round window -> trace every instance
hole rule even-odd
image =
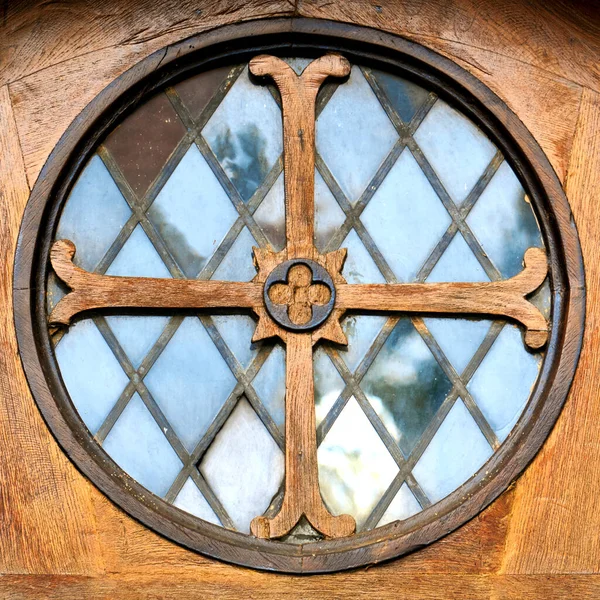
[[[70,128],[46,164],[27,207],[15,267],[16,324],[23,361],[36,401],[62,447],[87,476],[127,512],[175,541],[215,557],[254,567],[299,572],[328,571],[381,561],[437,539],[468,520],[501,493],[538,450],[560,410],[575,369],[583,328],[583,277],[578,241],[564,194],[544,155],[520,122],[488,89],[450,62],[404,40],[352,27],[303,21],[271,21],[252,37],[253,23],[194,38],[133,68],[97,97]]]

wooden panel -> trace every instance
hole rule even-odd
[[[540,142],[562,179],[568,172],[567,189],[580,232],[587,269],[588,327],[582,359],[571,397],[548,443],[522,478],[484,513],[439,543],[402,559],[367,570],[301,579],[260,573],[206,559],[164,540],[125,515],[84,479],[66,459],[47,430],[26,387],[15,344],[11,310],[0,309],[0,574],[0,596],[9,598],[154,597],[243,597],[266,598],[321,596],[336,597],[423,598],[599,598],[600,570],[598,483],[600,468],[598,381],[599,375],[597,322],[600,317],[597,247],[600,238],[598,118],[600,106],[597,94],[580,86],[600,90],[599,12],[592,3],[534,2],[416,1],[405,2],[355,0],[351,2],[300,1],[299,13],[381,27],[425,44],[450,57],[482,79],[511,106]],[[43,3],[22,9],[4,9],[0,41],[1,81],[11,81],[14,120],[6,87],[0,89],[0,249],[6,258],[12,254],[28,188],[67,125],[101,88],[152,50],[215,24],[294,10],[289,2],[201,2],[155,3],[133,0],[127,3],[78,3],[68,10],[59,4]],[[0,306],[10,307],[12,259],[0,262]],[[31,467],[23,465],[24,452]]]
[[[596,258],[600,236],[600,114],[600,94],[585,89],[579,117],[579,123],[571,158],[566,188],[576,219],[586,264],[586,277],[588,310],[584,345],[572,394],[555,429],[532,467],[526,472],[519,485],[507,544],[507,552],[502,570],[509,573],[596,572],[600,571],[600,479],[597,474],[600,463],[600,440],[598,434],[600,419],[600,404],[597,400],[598,378],[600,371],[600,356],[598,352],[600,316],[600,266]]]
[[[11,311],[12,299],[12,258],[22,211],[29,193],[23,167],[23,162],[8,92],[6,86],[0,89],[0,121],[2,128],[0,139],[0,257],[0,333],[0,573],[69,573],[92,574],[103,571],[102,557],[96,532],[90,493],[94,489],[79,476],[52,438],[31,398],[18,356]]]

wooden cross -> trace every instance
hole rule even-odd
[[[71,290],[56,306],[49,317],[50,324],[68,326],[75,315],[91,309],[139,308],[148,309],[251,309],[259,319],[252,341],[279,337],[287,346],[285,420],[285,486],[283,502],[278,514],[272,518],[257,516],[251,523],[252,534],[264,538],[277,538],[289,533],[303,516],[322,534],[332,538],[350,535],[355,531],[355,520],[349,515],[332,516],[323,502],[319,491],[313,375],[313,347],[320,339],[348,344],[339,321],[347,311],[375,311],[448,315],[490,315],[515,321],[523,326],[525,344],[532,349],[539,349],[547,342],[548,326],[545,317],[526,298],[541,286],[547,275],[547,260],[543,250],[531,247],[525,254],[523,271],[509,280],[480,283],[347,284],[341,273],[346,254],[346,249],[320,255],[314,244],[315,101],[320,87],[327,77],[344,77],[351,71],[348,61],[341,56],[330,54],[313,61],[299,77],[284,61],[272,56],[257,56],[250,63],[250,70],[255,76],[272,78],[281,93],[283,118],[286,227],[287,246],[282,252],[253,248],[258,275],[249,283],[105,276],[88,272],[73,265],[75,245],[67,240],[56,241],[51,250],[51,263],[57,275]]]

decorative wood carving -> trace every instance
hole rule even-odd
[[[286,474],[284,499],[278,514],[274,518],[256,517],[251,524],[251,532],[258,537],[275,538],[286,535],[304,515],[315,529],[330,538],[349,536],[355,529],[354,519],[350,515],[332,516],[324,505],[319,492],[313,380],[313,345],[321,339],[347,344],[339,322],[346,310],[416,313],[492,315],[514,320],[524,327],[526,344],[532,349],[540,349],[547,341],[548,325],[542,313],[526,298],[540,287],[546,277],[548,266],[544,251],[531,247],[524,256],[524,271],[509,280],[484,283],[386,284],[355,285],[346,283],[341,273],[346,254],[345,248],[322,256],[314,246],[315,101],[320,87],[327,77],[344,77],[351,71],[348,61],[339,55],[329,54],[312,62],[299,77],[283,60],[270,56],[259,55],[249,63],[253,75],[272,78],[281,93],[284,130],[284,161],[287,246],[282,252],[254,248],[254,256],[258,274],[251,283],[102,276],[87,272],[73,265],[75,246],[68,240],[56,241],[51,252],[52,265],[59,278],[72,289],[55,307],[50,317],[52,325],[68,325],[74,316],[86,310],[108,308],[185,309],[250,308],[260,317],[253,340],[277,336],[287,345],[286,397]],[[269,278],[275,269],[280,269],[287,264],[284,277]],[[326,309],[326,315],[319,320],[315,317]],[[275,310],[268,301],[280,307]]]

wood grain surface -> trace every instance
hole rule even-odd
[[[482,2],[471,0],[430,1],[238,2],[152,3],[144,1],[94,3],[75,0],[68,5],[50,2],[5,4],[0,10],[0,252],[0,369],[0,598],[54,598],[270,598],[504,598],[515,599],[560,598],[590,599],[600,597],[600,443],[598,439],[600,369],[598,323],[600,316],[600,266],[597,258],[600,233],[598,118],[600,111],[600,17],[595,3],[549,0]],[[30,189],[48,155],[72,119],[110,81],[151,51],[204,29],[239,20],[281,14],[298,14],[380,27],[422,43],[456,61],[492,88],[532,131],[565,184],[583,245],[588,293],[586,336],[579,370],[568,402],[549,440],[522,478],[478,517],[444,539],[409,556],[369,569],[333,575],[294,577],[261,573],[210,560],[162,539],[114,506],[74,468],[57,446],[36,409],[25,380],[16,347],[12,315],[12,259],[21,216]]]

